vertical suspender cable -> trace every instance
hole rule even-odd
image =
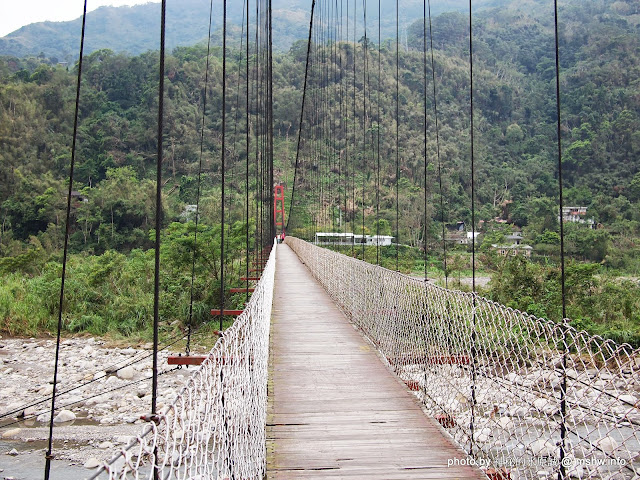
[[[471,170],[471,200],[472,246],[472,292],[473,297],[472,316],[471,361],[471,408],[470,437],[471,441],[470,446],[470,454],[473,454],[474,438],[475,407],[476,403],[476,366],[475,362],[476,352],[476,265],[475,256],[476,252],[475,215],[475,171],[474,138],[473,75],[473,44],[472,21],[472,0],[469,0],[469,45],[470,101],[470,148]]]
[[[309,27],[308,40],[303,87],[303,91],[302,102],[298,132],[296,155],[292,188],[291,198],[288,217],[286,223],[286,229],[288,230],[288,225],[290,220],[295,198],[295,190],[299,161],[301,141],[302,126],[303,124],[305,103],[307,88],[310,52],[312,40],[313,20],[316,0],[312,0],[310,19]]]
[[[380,234],[380,171],[381,167],[380,162],[380,130],[381,126],[380,105],[381,75],[381,22],[380,18],[381,14],[381,1],[378,0],[378,80],[377,103],[377,121],[376,156],[377,160],[376,175],[376,233],[377,237],[376,242],[376,264],[380,266],[380,242],[379,238]]]
[[[352,104],[353,118],[353,143],[356,144],[355,140],[357,131],[356,126],[357,117],[356,116],[356,69],[357,49],[356,34],[357,26],[356,22],[357,16],[357,0],[354,1],[353,46],[353,100]],[[355,257],[355,243],[356,221],[356,200],[355,185],[356,181],[355,179],[356,175],[355,148],[354,149],[354,155],[352,155],[352,201],[353,205],[352,228],[353,235],[351,255]]]
[[[269,77],[268,81],[269,93],[269,104],[268,108],[269,114],[269,181],[270,204],[273,209],[274,201],[274,177],[273,164],[274,150],[273,127],[273,82],[273,34],[272,11],[272,2],[269,0],[268,4],[269,16],[269,30],[268,34],[269,38]],[[275,236],[275,221],[271,220],[274,218],[269,211],[269,217],[272,226],[271,229],[271,235],[269,241],[272,243]]]
[[[366,262],[365,251],[365,189],[367,161],[367,142],[366,138],[367,134],[367,101],[366,103],[367,87],[368,59],[368,42],[367,33],[366,10],[366,0],[363,0],[364,51],[363,76],[363,159],[362,182],[362,260]]]
[[[443,254],[443,266],[445,278],[445,288],[448,288],[447,254],[445,235],[444,197],[443,189],[441,159],[440,150],[437,98],[436,84],[435,65],[433,45],[433,35],[431,11],[430,4],[431,0],[427,0],[429,23],[429,30],[431,61],[432,74],[433,94],[434,110],[436,137],[437,160],[438,178],[440,195],[441,227]]]
[[[156,188],[155,251],[154,292],[153,344],[154,353],[153,358],[152,403],[152,414],[156,414],[157,396],[157,360],[158,338],[159,310],[159,288],[160,266],[160,235],[162,223],[162,171],[163,149],[163,121],[164,99],[164,76],[165,52],[166,0],[162,0],[161,7],[161,30],[159,76],[158,109],[157,150],[156,175]]]
[[[399,178],[400,174],[399,161],[399,83],[399,0],[396,0],[396,91],[395,114],[396,120],[395,143],[396,165],[396,183],[395,181],[396,207],[395,231],[396,239],[396,271],[399,271],[399,251],[400,247],[399,230]]]
[[[423,169],[423,180],[424,184],[423,195],[423,222],[424,274],[424,280],[426,281],[428,277],[427,235],[427,92],[427,75],[426,36],[426,1],[423,0]]]
[[[245,275],[246,276],[245,285],[246,290],[245,297],[248,303],[249,297],[249,254],[250,246],[249,235],[250,231],[249,210],[249,160],[250,138],[249,84],[250,80],[249,63],[249,5],[250,1],[246,0],[246,30],[245,49],[246,65],[245,69],[246,83],[245,98],[246,110],[245,114],[246,126],[245,138],[246,146],[245,179],[245,205],[246,227],[246,242],[245,249],[246,247],[245,260],[246,264]]]
[[[62,315],[64,304],[66,269],[68,254],[68,245],[70,229],[70,218],[73,181],[79,112],[79,105],[82,70],[87,4],[85,0],[84,5],[82,21],[81,38],[79,55],[75,105],[74,121],[71,156],[69,174],[69,181],[66,212],[65,229],[65,233],[59,302],[58,309],[58,315],[54,370],[49,427],[48,444],[45,457],[45,464],[44,479],[48,480],[50,475],[52,455],[53,429],[54,420],[59,358],[62,326]]]
[[[223,36],[222,59],[222,127],[221,150],[221,229],[220,258],[220,304],[219,327],[221,332],[223,328],[223,318],[225,303],[225,222],[225,170],[226,154],[225,150],[226,124],[226,29],[227,1],[223,0]]]
[[[564,221],[562,213],[564,204],[563,193],[563,179],[561,123],[560,71],[559,54],[558,3],[554,0],[554,27],[555,49],[556,97],[557,131],[558,173],[560,236],[561,278],[562,312],[563,356],[562,355],[563,373],[561,387],[560,412],[561,416],[560,429],[561,438],[559,455],[560,465],[560,469],[558,475],[558,480],[564,480],[566,476],[564,460],[566,453],[566,436],[567,432],[566,425],[567,367],[567,347],[566,343],[567,335],[567,323],[565,275]]]
[[[194,242],[192,260],[190,292],[190,299],[187,330],[187,343],[185,351],[187,357],[190,353],[190,342],[192,330],[192,323],[194,294],[195,271],[197,252],[197,240],[199,221],[199,205],[201,193],[201,182],[203,158],[204,142],[205,121],[207,102],[208,79],[210,56],[210,47],[212,19],[213,5],[213,0],[210,0],[210,9],[208,35],[207,52],[205,72],[205,84],[203,98],[203,108],[201,122],[200,149],[199,158],[197,187],[195,221]]]

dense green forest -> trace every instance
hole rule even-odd
[[[396,188],[398,184],[403,270],[419,272],[424,249],[431,269],[442,273],[442,220],[449,227],[460,222],[470,225],[468,18],[456,12],[437,15],[433,20],[434,51],[443,188],[439,189],[430,62],[427,66],[427,121],[426,178],[423,139],[423,19],[409,26],[399,57],[399,177],[395,167],[395,40],[380,42],[381,76],[377,74],[378,44],[362,37],[335,45],[313,44],[309,102],[321,108],[307,108],[291,230],[308,239],[315,229],[349,231],[361,228],[363,210],[366,231],[395,235]],[[640,84],[640,7],[632,0],[566,3],[561,10],[561,79],[565,205],[584,206],[596,225],[566,223],[569,313],[576,326],[620,340],[640,343]],[[474,30],[476,205],[479,236],[479,268],[493,277],[483,294],[510,306],[555,319],[559,318],[559,241],[553,17],[549,2],[516,2],[478,13]],[[131,56],[98,49],[84,59],[71,245],[70,290],[66,314],[68,330],[130,333],[144,331],[152,303],[152,252],[158,52]],[[30,334],[51,327],[59,279],[76,73],[42,57],[0,58],[0,272],[3,276],[0,300],[4,331]],[[163,251],[163,322],[179,326],[186,321],[194,224],[185,206],[195,204],[207,46],[176,47],[166,61],[164,201],[166,207]],[[218,299],[220,266],[216,245],[219,240],[221,117],[221,50],[214,47],[209,74],[200,212],[203,243],[197,274],[197,322],[202,323]],[[285,186],[289,208],[307,43],[299,40],[285,53],[274,53],[273,86],[275,180]],[[228,57],[228,179],[226,203],[231,221],[229,276],[239,278],[244,240],[244,61],[241,52],[231,48]],[[491,247],[518,229],[533,250],[531,258],[503,258]],[[448,273],[453,280],[469,271],[467,246],[449,246]],[[380,190],[376,192],[376,150],[371,145],[380,132]],[[322,82],[317,74],[326,68],[337,72],[333,82]],[[257,110],[251,106],[252,137],[258,124]],[[364,77],[362,57],[366,47],[371,60]],[[383,255],[383,264],[396,265],[391,249]],[[426,238],[422,203],[428,192]],[[254,158],[256,143],[252,140],[248,158]],[[312,157],[319,144],[322,155]],[[240,305],[244,296],[230,300]]]

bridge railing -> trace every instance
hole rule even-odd
[[[297,254],[354,324],[374,343],[391,368],[421,400],[427,409],[469,456],[451,460],[469,462],[483,467],[493,479],[590,478],[615,479],[639,478],[640,466],[640,350],[576,330],[567,323],[556,323],[509,308],[472,293],[451,290],[395,272],[290,237],[285,241]]]
[[[194,372],[173,402],[145,427],[142,433],[108,462],[104,464],[92,478],[125,479],[134,478],[187,479],[234,478],[238,479],[263,478],[266,472],[266,420],[269,330],[274,284],[276,244],[274,246],[262,275],[244,311],[219,339],[199,369]],[[154,466],[158,474],[154,478]]]

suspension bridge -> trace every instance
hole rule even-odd
[[[93,478],[230,479],[282,478],[477,479],[640,479],[640,350],[576,330],[569,321],[553,322],[488,301],[475,291],[475,244],[472,240],[473,292],[450,290],[424,278],[409,277],[395,270],[380,267],[380,246],[376,244],[376,265],[310,244],[298,237],[312,238],[321,226],[335,226],[334,206],[343,212],[360,209],[364,239],[366,211],[379,221],[381,170],[380,125],[380,84],[372,95],[371,72],[377,70],[380,83],[381,58],[367,36],[367,4],[344,1],[312,1],[296,154],[286,222],[284,190],[274,178],[272,61],[272,24],[271,1],[245,2],[241,50],[245,49],[245,104],[241,106],[239,82],[234,114],[244,108],[246,249],[244,287],[226,285],[224,267],[220,269],[220,303],[212,312],[220,319],[219,338],[208,355],[173,358],[175,363],[200,365],[170,405],[156,409],[157,366],[154,362],[153,399],[146,425],[139,435],[98,468]],[[162,227],[162,190],[165,6],[163,0],[159,78],[154,321],[154,360],[158,347],[160,234]],[[226,0],[222,2],[223,29],[221,103],[221,234],[219,259],[225,263],[225,232],[229,222],[225,193],[228,143]],[[438,138],[437,91],[430,23],[430,3],[424,2],[423,41],[424,119],[425,191],[427,166],[427,105],[432,104]],[[475,234],[475,186],[472,17],[469,3],[471,225]],[[361,200],[356,198],[356,157],[371,157],[376,187],[374,209],[367,209],[363,184]],[[396,237],[398,241],[399,118],[398,69],[396,60],[395,107]],[[559,208],[562,212],[562,166],[559,83],[557,79]],[[204,94],[195,235],[196,243],[207,101]],[[54,457],[52,446],[57,376],[55,367],[46,473]],[[78,106],[77,99],[66,224],[68,240]],[[226,309],[230,293],[246,293],[248,301],[241,311]],[[361,114],[357,115],[355,85],[358,74],[365,89]],[[425,192],[421,227],[427,255],[427,197]],[[63,307],[65,270],[63,266],[58,327],[59,344]],[[436,161],[442,203],[441,157],[438,142]],[[359,72],[355,52],[359,33],[363,34]],[[322,176],[337,170],[340,181],[334,186]],[[238,315],[232,325],[223,332],[222,317]],[[427,102],[427,71],[431,70],[432,102]],[[400,4],[396,2],[396,56],[399,48],[398,21]],[[255,237],[250,239],[249,219],[255,219]],[[341,100],[328,99],[329,83]],[[78,97],[82,71],[82,46],[78,71]],[[381,47],[379,1],[378,5],[378,52]],[[203,91],[208,88],[209,56]],[[316,199],[310,208],[300,198]],[[336,103],[339,120],[331,119]],[[285,226],[296,233],[285,237]],[[447,252],[443,242],[445,272]]]

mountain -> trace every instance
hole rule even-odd
[[[126,52],[133,55],[158,49],[160,12],[158,3],[148,3],[143,5],[116,7],[101,7],[87,14],[85,53],[89,54],[97,50],[107,48],[116,52]],[[45,57],[70,62],[77,58],[81,28],[81,18],[64,22],[41,22],[24,26],[0,39],[0,55],[20,57],[44,54]],[[209,2],[205,0],[182,0],[167,4],[166,46],[170,50],[177,46],[187,46],[206,40],[208,30]],[[311,0],[273,0],[274,49],[281,51],[287,51],[294,41],[307,38]],[[407,36],[407,27],[417,18],[422,17],[423,7],[422,0],[401,1],[400,22],[401,35]],[[383,0],[380,4],[382,14],[381,29],[383,39],[395,37],[395,0]],[[227,23],[238,28],[243,21],[243,2],[234,1],[227,4]],[[467,0],[448,0],[433,6],[433,15],[449,11],[466,11],[468,4]],[[367,11],[369,36],[377,42],[378,2],[369,2]],[[222,20],[222,0],[214,0],[213,28],[215,40],[220,44]],[[496,4],[496,0],[479,0],[474,8],[480,9]],[[349,3],[349,16],[353,15],[354,1],[341,3],[344,15]],[[335,15],[333,11],[327,12],[317,11],[316,21],[323,21],[322,16]],[[361,13],[363,3],[356,1],[356,11]],[[358,29],[362,28],[362,17],[359,13]],[[255,16],[251,11],[251,19]]]

